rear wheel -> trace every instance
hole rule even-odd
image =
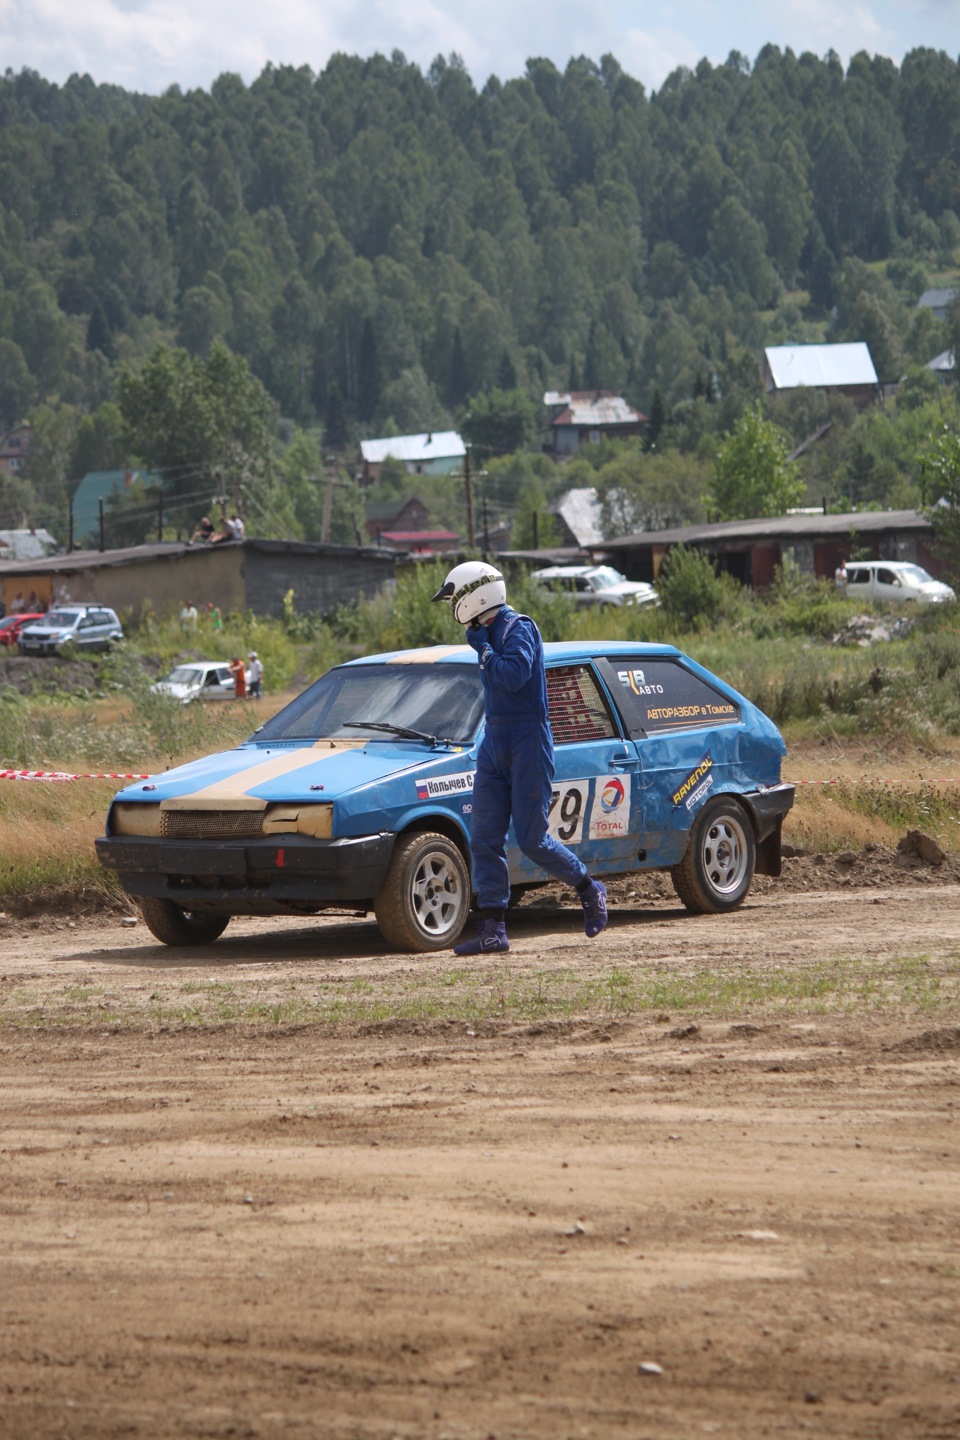
[[[147,927],[158,940],[170,946],[204,945],[213,943],[223,932],[229,922],[228,916],[185,910],[168,900],[158,897],[145,896],[139,898],[138,903]]]
[[[373,903],[377,922],[386,942],[397,950],[417,952],[433,951],[452,947],[462,930],[469,910],[471,892],[469,874],[463,855],[455,843],[443,835],[431,832],[418,832],[400,838],[397,842],[382,886]]]
[[[756,846],[752,826],[742,807],[733,797],[719,796],[709,802],[698,815],[692,828],[689,845],[682,861],[671,869],[671,878],[676,892],[687,909],[695,913],[723,913],[739,907],[747,895],[755,872]]]

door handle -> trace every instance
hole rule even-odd
[[[633,768],[639,768],[641,762],[638,757],[630,757],[628,754],[611,758],[608,763],[608,768],[615,771]]]

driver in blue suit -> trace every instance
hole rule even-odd
[[[470,561],[453,568],[433,599],[449,601],[455,619],[466,628],[466,641],[478,654],[483,688],[486,725],[478,756],[472,803],[471,840],[479,915],[476,937],[453,947],[457,956],[509,951],[505,920],[510,892],[505,840],[512,819],[520,851],[550,875],[575,889],[582,903],[586,936],[596,937],[607,925],[606,888],[589,876],[581,860],[548,832],[548,815],[554,776],[553,740],[550,727],[542,639],[534,621],[507,606],[503,575],[487,563]]]

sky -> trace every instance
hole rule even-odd
[[[845,63],[861,49],[899,62],[910,49],[929,46],[960,58],[960,0],[781,0],[774,6],[754,0],[675,0],[669,5],[641,0],[607,0],[598,8],[579,0],[339,0],[78,0],[0,0],[0,69],[31,69],[60,84],[75,72],[144,93],[159,94],[171,85],[208,89],[219,73],[234,72],[250,83],[268,63],[307,66],[318,74],[337,51],[364,56],[398,50],[426,71],[435,55],[460,54],[478,89],[493,75],[504,81],[523,75],[528,57],[548,57],[562,70],[571,57],[614,55],[622,68],[653,92],[677,66],[695,67],[702,57],[719,64],[735,49],[752,61],[765,44],[823,55],[833,49]]]

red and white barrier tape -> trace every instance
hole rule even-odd
[[[960,786],[960,779],[953,778],[913,777],[897,779],[864,776],[859,778],[870,784],[879,785],[904,786],[910,784],[917,786],[944,785],[951,785]],[[802,786],[833,785],[846,785],[860,783],[854,778],[834,777],[826,780],[789,780],[785,782],[798,787]]]
[[[102,773],[98,772],[80,773],[34,770],[9,770],[0,770],[0,779],[55,782],[81,779],[112,780],[134,780],[151,778],[149,774]]]

